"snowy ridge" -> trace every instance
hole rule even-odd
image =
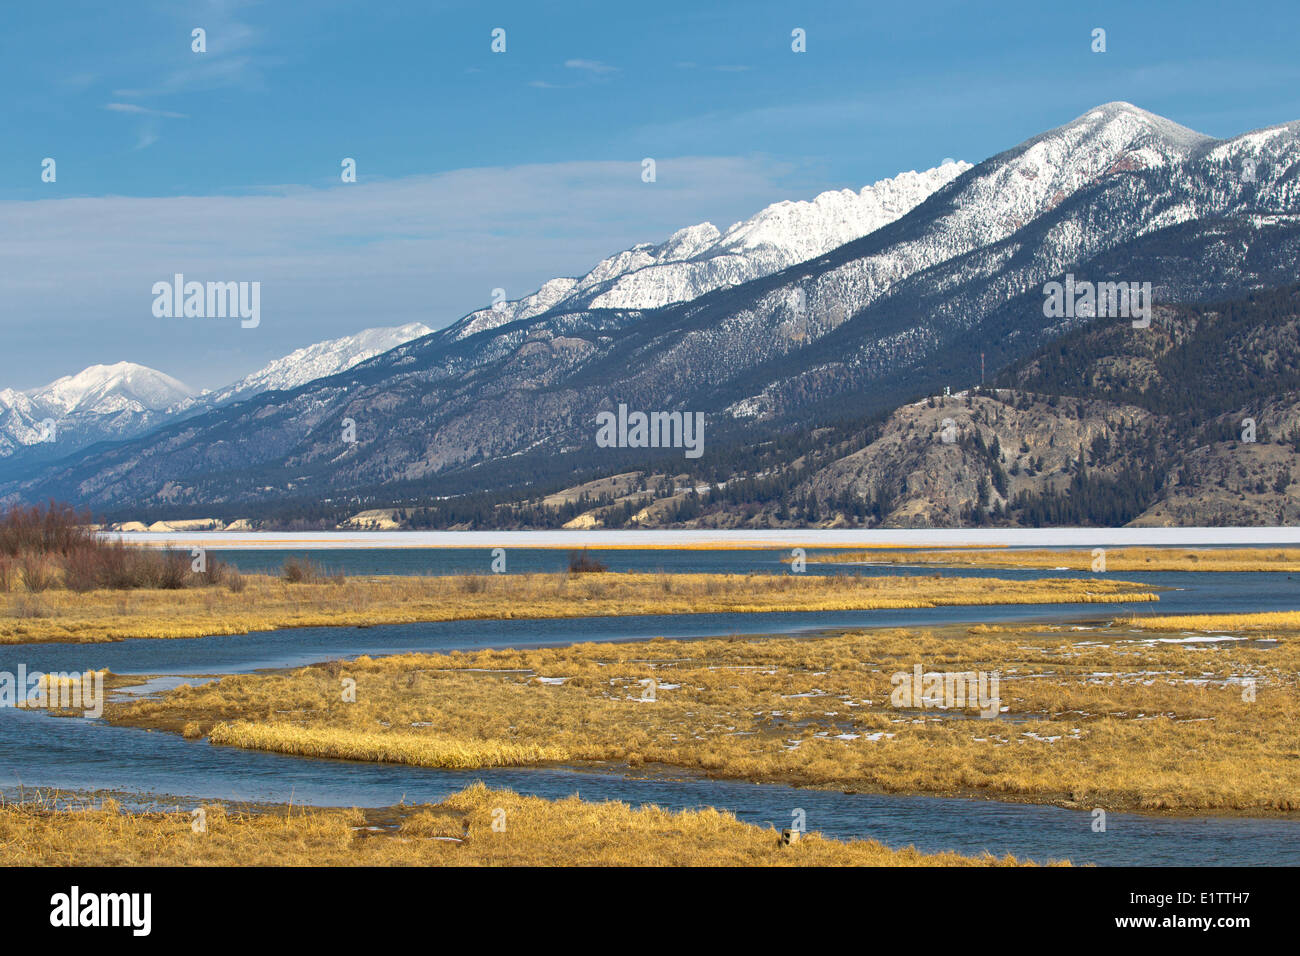
[[[923,172],[908,171],[863,188],[859,193],[848,189],[824,192],[810,201],[781,201],[721,232],[708,221],[680,229],[659,245],[639,244],[603,260],[581,279],[553,278],[530,296],[503,304],[505,308],[480,310],[465,317],[447,332],[451,338],[458,339],[560,307],[572,311],[586,308],[645,309],[686,301],[713,290],[755,279],[817,256],[870,233],[902,217],[943,186],[973,167],[965,162],[950,162]]]
[[[174,411],[183,411],[195,405],[213,406],[247,398],[265,391],[293,389],[314,380],[342,372],[367,359],[434,331],[421,323],[416,322],[398,327],[368,329],[354,335],[324,341],[299,349],[273,361],[232,384],[180,404]]]

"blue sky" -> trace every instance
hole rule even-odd
[[[153,365],[197,387],[217,386],[297,346],[370,327],[420,320],[436,328],[486,304],[494,286],[522,296],[553,275],[582,273],[604,255],[706,218],[723,227],[768,203],[871,182],[952,157],[976,162],[1107,101],[1123,99],[1215,136],[1300,118],[1299,11],[1294,3],[773,3],[583,3],[175,2],[51,3],[4,8],[0,166],[0,319],[10,348],[0,351],[0,386],[28,388],[96,362],[131,360]],[[179,270],[198,278],[263,281],[261,326],[154,319],[149,287]],[[339,182],[341,158],[357,159],[358,183]],[[640,160],[658,161],[658,183],[640,182]],[[1091,53],[1092,28],[1107,29],[1107,53]],[[491,53],[491,29],[506,29],[506,53]],[[190,51],[194,27],[207,30],[207,53]],[[807,53],[789,49],[795,26],[807,31]],[[57,160],[57,182],[40,181],[44,157]]]

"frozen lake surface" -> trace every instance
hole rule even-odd
[[[130,543],[160,546],[191,546],[211,549],[476,548],[690,548],[887,547],[1001,546],[1049,548],[1147,546],[1263,546],[1300,545],[1300,526],[1289,527],[1137,528],[926,529],[646,530],[607,529],[515,531],[370,531],[274,532],[142,532],[108,533]]]

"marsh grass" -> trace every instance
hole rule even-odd
[[[819,552],[808,560],[829,563],[863,563],[917,565],[933,565],[937,567],[1009,567],[1051,570],[1061,568],[1079,571],[1091,571],[1094,559],[1091,549],[1048,550],[1044,549],[1008,549],[972,547],[941,550],[922,549]],[[1139,571],[1292,572],[1300,570],[1300,549],[1272,548],[1248,549],[1211,548],[1205,549],[1131,547],[1105,549],[1106,573]]]
[[[835,841],[810,832],[794,846],[780,847],[776,831],[737,821],[732,814],[711,809],[674,812],[651,806],[635,809],[618,802],[592,803],[573,797],[552,802],[476,783],[437,804],[373,809],[294,809],[290,812],[239,813],[214,804],[205,807],[206,833],[193,833],[189,812],[127,813],[111,800],[94,807],[58,811],[40,802],[0,805],[0,866],[899,866],[1025,866],[1013,857],[963,856],[952,853],[924,854],[912,848],[893,850],[874,841]],[[493,819],[504,820],[505,830],[492,830]]]
[[[1113,624],[1117,626],[1139,627],[1145,630],[1166,632],[1177,631],[1213,632],[1236,631],[1248,631],[1254,633],[1262,631],[1279,631],[1293,632],[1300,631],[1300,611],[1281,611],[1244,614],[1213,614],[1131,616],[1114,619]]]
[[[457,620],[549,618],[654,614],[787,612],[1001,604],[1151,602],[1159,600],[1142,585],[1109,579],[1082,581],[1053,579],[1034,581],[928,576],[787,575],[781,574],[543,574],[352,578],[293,582],[266,575],[242,575],[228,588],[131,590],[129,603],[122,603],[123,592],[50,590],[40,595],[51,613],[37,620],[24,616],[12,600],[8,618],[0,617],[0,643],[51,641],[91,642],[132,638],[185,638],[305,626],[348,626]]]
[[[466,766],[465,759],[489,761],[504,748],[537,748],[551,760],[623,765],[664,764],[714,776],[862,791],[969,795],[1117,810],[1271,813],[1300,811],[1300,740],[1297,736],[1300,636],[1286,632],[1272,648],[1249,643],[1165,644],[1126,625],[1078,632],[1053,626],[960,629],[937,633],[893,630],[822,637],[581,644],[565,648],[362,658],[278,674],[238,676],[131,705],[109,718],[138,726],[212,734],[213,740],[269,750],[311,754],[383,761],[386,752],[433,766]],[[892,674],[909,673],[915,663],[930,671],[991,671],[1001,676],[1002,717],[983,720],[972,711],[891,707]],[[356,703],[342,703],[338,687],[345,676],[356,681]],[[1255,681],[1254,700],[1244,699],[1245,680]],[[658,692],[646,700],[645,682],[653,680]]]
[[[356,760],[461,769],[528,765],[565,759],[567,754],[559,748],[530,744],[514,744],[495,741],[469,741],[443,738],[419,733],[361,733],[326,727],[269,727],[246,721],[219,724],[210,735],[212,744],[271,750],[301,756]]]

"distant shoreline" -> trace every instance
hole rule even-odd
[[[380,531],[252,532],[248,531],[100,532],[131,545],[162,547],[199,547],[216,550],[273,549],[428,549],[513,547],[539,549],[666,549],[759,550],[801,547],[812,548],[1036,547],[1047,548],[1144,546],[1155,547],[1226,546],[1243,547],[1300,546],[1300,526],[1283,527],[885,529],[769,529],[757,530],[659,529],[634,530],[610,529],[510,531]]]

